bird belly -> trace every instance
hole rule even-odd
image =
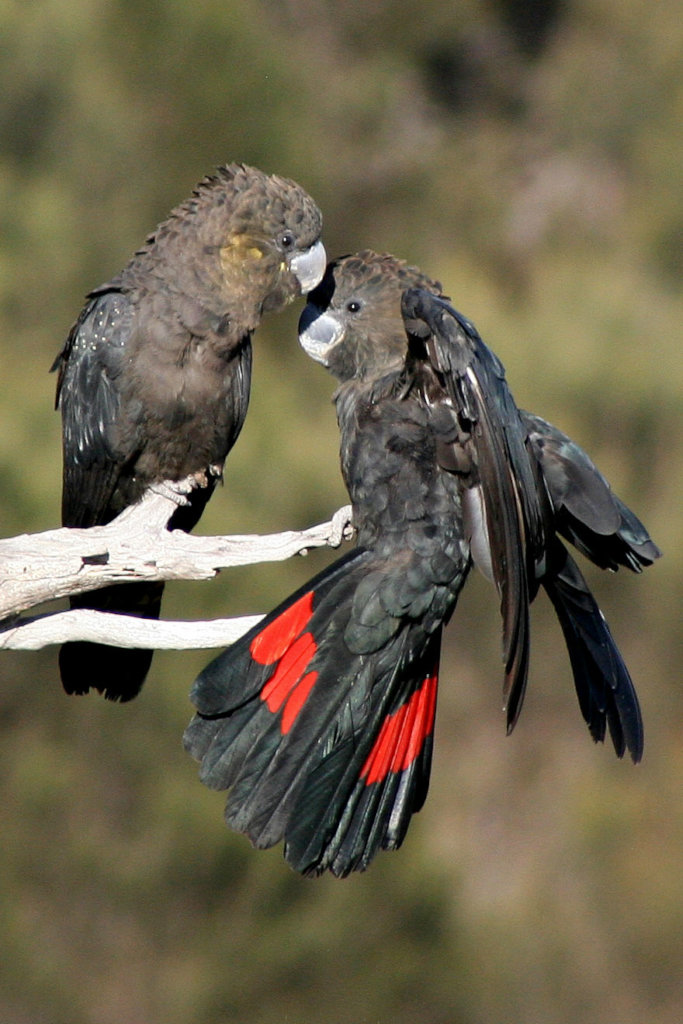
[[[134,464],[134,472],[139,482],[146,484],[167,480],[176,480],[224,462],[241,429],[247,412],[251,363],[250,346],[242,346],[229,361],[219,357],[205,346],[195,346],[181,362],[160,363],[153,374],[149,366],[136,375],[140,384],[132,393],[129,406],[131,414],[126,420],[138,436],[145,439]],[[127,450],[135,448],[130,438]]]

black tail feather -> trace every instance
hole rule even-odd
[[[371,706],[365,720],[360,722],[316,764],[311,765],[299,795],[286,838],[285,857],[293,868],[307,874],[319,874],[328,869],[339,878],[354,870],[365,870],[379,849],[396,850],[404,840],[412,814],[421,810],[428,792],[433,744],[432,724],[418,731],[423,741],[417,756],[401,767],[385,770],[370,767],[371,754],[382,745],[381,730],[393,718],[390,709],[396,706],[403,707],[416,696],[415,680],[424,679],[423,687],[430,690],[430,698],[422,707],[425,717],[434,722],[441,630],[433,635],[418,661],[407,666],[402,659],[397,661],[393,677],[370,691]],[[405,734],[409,735],[415,724],[405,722]],[[404,649],[409,645],[403,637]]]
[[[257,847],[269,847],[284,839],[286,861],[303,874],[319,874],[327,870],[339,876],[365,869],[380,848],[393,849],[402,842],[412,814],[421,808],[428,788],[436,694],[440,628],[427,635],[418,623],[394,619],[394,632],[375,649],[356,653],[346,645],[347,628],[354,611],[354,595],[372,567],[368,553],[359,549],[321,573],[202,671],[191,693],[198,712],[185,732],[185,748],[201,762],[200,777],[210,787],[228,791],[225,818],[230,827],[247,835]]]
[[[618,757],[628,751],[634,763],[640,762],[643,751],[643,725],[638,699],[631,678],[602,613],[574,561],[558,540],[552,550],[552,568],[543,580],[543,585],[554,607],[563,631],[572,667],[579,705],[593,739],[602,742],[608,729]]]
[[[85,695],[92,689],[99,691],[108,700],[126,702],[134,698],[140,691],[149,670],[154,653],[152,649],[129,649],[82,641],[64,644],[59,653],[59,665],[63,687],[68,694]],[[160,583],[143,584],[135,583],[108,587],[71,598],[71,608],[88,608],[120,614],[128,614],[153,619],[159,617],[164,584]]]

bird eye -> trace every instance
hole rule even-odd
[[[295,239],[293,233],[288,231],[281,234],[280,239],[280,244],[283,250],[287,250],[291,249],[295,243]]]
[[[360,311],[361,307],[361,303],[357,300],[350,300],[346,305],[346,310],[350,313],[356,313]]]

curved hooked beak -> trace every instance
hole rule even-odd
[[[343,335],[343,326],[336,317],[329,313],[321,313],[318,307],[314,304],[309,302],[302,313],[299,322],[299,342],[310,357],[326,366],[328,365],[327,354],[341,339]]]
[[[289,268],[299,282],[302,294],[307,293],[319,284],[323,276],[327,260],[325,248],[320,240],[306,250],[296,253],[287,259]]]

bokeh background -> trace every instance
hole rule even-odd
[[[5,0],[0,7],[0,535],[37,531],[58,525],[61,439],[49,367],[89,289],[114,274],[156,223],[216,164],[240,159],[298,179],[324,209],[326,246],[331,256],[368,246],[401,254],[438,278],[504,361],[517,402],[553,420],[586,446],[618,492],[644,519],[667,556],[640,578],[587,571],[638,685],[647,727],[645,760],[638,768],[593,745],[578,712],[561,634],[543,597],[534,605],[531,684],[519,727],[506,739],[500,697],[499,630],[495,594],[476,578],[469,582],[446,638],[431,794],[400,852],[380,855],[366,874],[341,881],[300,879],[285,866],[279,850],[257,852],[222,826],[222,796],[203,789],[179,739],[190,714],[188,687],[208,654],[159,653],[142,697],[127,707],[61,693],[54,650],[0,656],[0,1018],[7,1024],[522,1024],[675,1024],[683,1003],[681,664],[683,433],[681,137],[683,22],[676,0],[421,0],[193,0]],[[251,414],[201,528],[204,533],[276,531],[324,520],[345,498],[339,475],[331,380],[296,345],[297,305],[258,332]],[[167,618],[264,612],[333,556],[319,552],[289,563],[224,573],[215,583],[170,585],[164,607]]]

